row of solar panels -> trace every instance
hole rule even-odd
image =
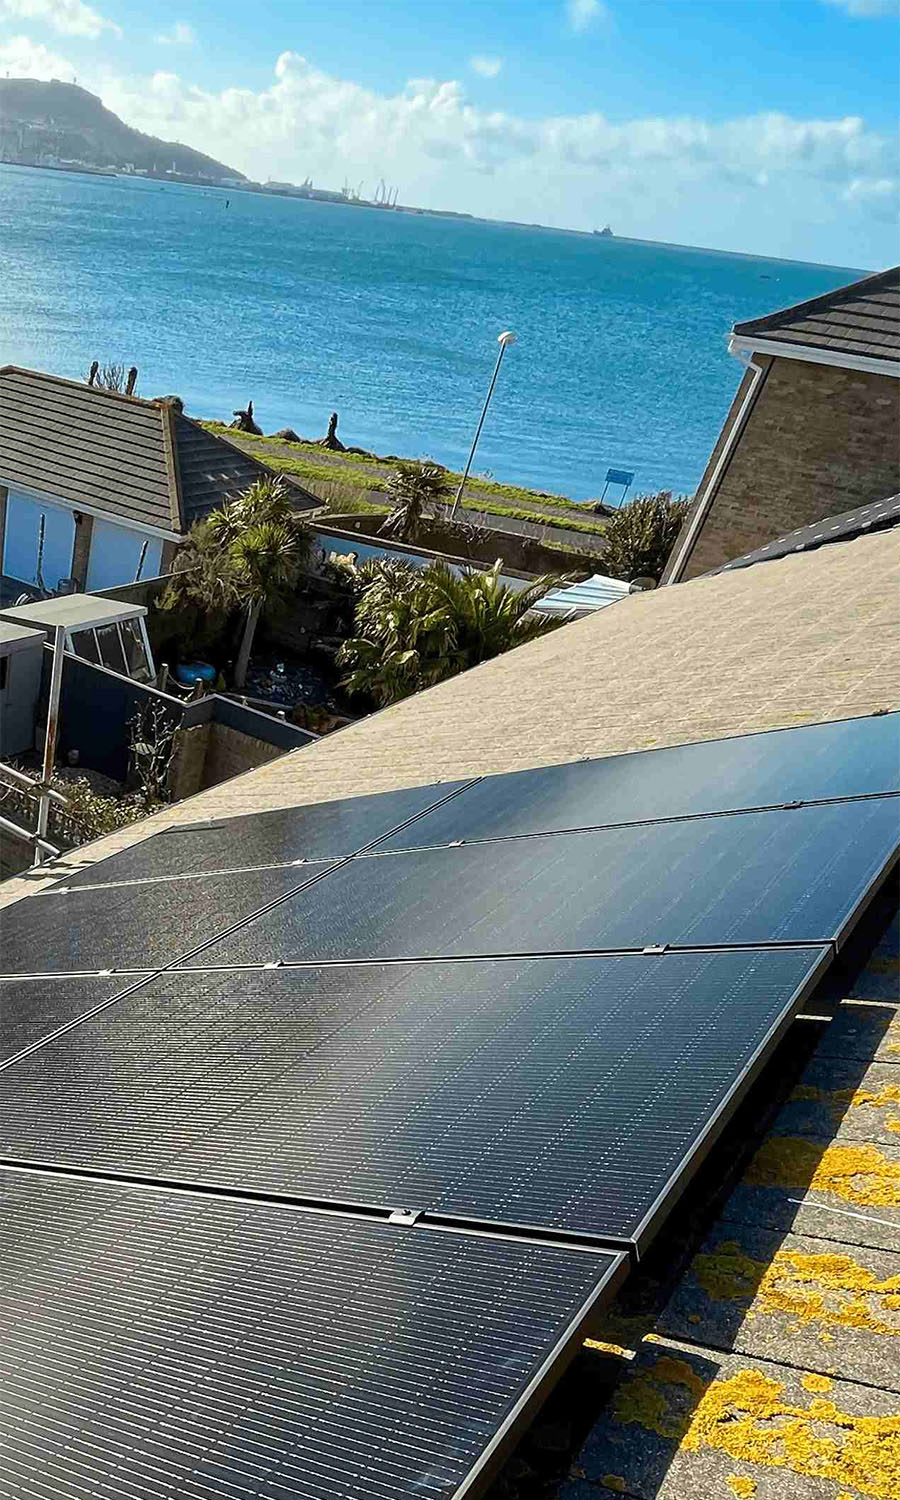
[[[757,736],[332,804],[160,835],[9,911],[1,943],[0,1005],[0,1235],[14,1272],[0,1301],[5,1382],[0,1426],[11,1459],[0,1475],[0,1497],[361,1498],[475,1495],[636,1254],[641,1253],[897,857],[900,775],[897,716]]]

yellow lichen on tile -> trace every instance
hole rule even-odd
[[[610,1490],[619,1493],[625,1492],[626,1488],[626,1480],[621,1476],[612,1473],[601,1476],[600,1484]]]
[[[757,1484],[751,1477],[743,1475],[730,1475],[726,1477],[725,1482],[737,1500],[750,1500],[756,1492]]]
[[[665,1356],[615,1394],[611,1416],[621,1424],[635,1423],[677,1444],[682,1452],[718,1451],[735,1460],[827,1480],[853,1489],[868,1500],[895,1500],[900,1492],[900,1411],[886,1416],[858,1416],[838,1408],[833,1402],[818,1396],[805,1406],[785,1398],[785,1385],[758,1369],[747,1368],[721,1380],[708,1382],[684,1362]]]
[[[618,1356],[623,1357],[630,1357],[631,1351],[617,1344],[601,1340],[589,1339],[584,1340],[585,1347]]]
[[[800,1383],[808,1392],[819,1394],[827,1393],[832,1388],[833,1382],[828,1376],[810,1372],[801,1377]]]
[[[807,1190],[830,1195],[862,1207],[883,1207],[900,1205],[900,1163],[892,1162],[873,1144],[839,1145],[833,1144],[826,1147],[804,1138],[769,1136],[750,1164],[744,1181],[749,1185],[784,1189]]]
[[[882,1336],[900,1336],[900,1312],[900,1275],[881,1279],[846,1253],[815,1254],[780,1248],[769,1262],[756,1260],[745,1254],[735,1241],[724,1241],[712,1251],[696,1255],[691,1271],[711,1301],[752,1301],[757,1314],[776,1314],[793,1319],[792,1333],[813,1322],[828,1327],[850,1328]]]
[[[819,1102],[825,1104],[831,1111],[835,1119],[840,1119],[848,1110],[866,1107],[877,1109],[900,1106],[900,1084],[891,1083],[875,1090],[865,1088],[824,1090],[810,1085],[799,1085],[792,1091],[792,1098],[797,1101]],[[889,1123],[888,1128],[893,1129],[895,1125],[900,1126],[900,1117]]]

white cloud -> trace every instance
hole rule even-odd
[[[571,29],[578,33],[584,32],[596,22],[602,19],[608,19],[609,13],[603,0],[566,0],[566,16]]]
[[[165,45],[192,46],[196,44],[197,38],[195,31],[187,22],[176,21],[170,32],[156,35],[155,41]]]
[[[470,60],[470,67],[474,72],[482,77],[490,79],[498,76],[501,71],[503,64],[502,58],[482,55],[475,55]]]
[[[16,77],[47,81],[55,79],[66,82],[73,80],[76,71],[71,63],[63,57],[54,53],[42,44],[35,43],[22,34],[0,43],[0,73]]]
[[[624,234],[839,261],[848,266],[888,259],[886,220],[897,176],[897,143],[856,117],[805,119],[769,112],[712,123],[695,116],[657,116],[616,123],[598,112],[533,118],[474,105],[459,81],[412,80],[399,93],[382,94],[319,70],[294,52],[279,56],[270,85],[259,90],[234,86],[212,93],[171,71],[129,78],[100,65],[79,65],[78,78],[129,124],[159,136],[184,142],[256,178],[301,181],[310,174],[317,186],[338,186],[347,176],[369,193],[383,175],[400,186],[401,202],[587,229],[609,222]],[[72,78],[72,65],[20,36],[0,49],[0,68],[22,76]]]
[[[60,34],[96,39],[106,30],[118,36],[122,35],[121,29],[113,22],[104,17],[82,0],[0,0],[0,16],[21,20],[41,22]]]
[[[871,18],[892,15],[897,15],[900,10],[900,0],[821,0],[833,8],[841,9],[850,16],[856,18]]]

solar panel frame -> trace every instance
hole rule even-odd
[[[345,1500],[418,1494],[437,1500],[477,1500],[627,1272],[626,1255],[382,1222],[153,1189],[131,1188],[5,1171],[0,1230],[25,1310],[38,1313],[42,1338],[6,1338],[7,1392],[0,1405],[0,1422],[18,1396],[0,1497],[57,1496],[61,1464],[65,1493],[80,1491],[87,1468],[93,1493],[115,1493],[118,1500],[145,1496],[150,1475],[162,1494],[202,1500],[233,1497],[294,1493],[290,1475],[303,1465],[304,1494]],[[330,1270],[357,1256],[359,1265],[337,1294]],[[408,1422],[409,1409],[430,1414],[426,1430]],[[53,1202],[66,1217],[62,1239],[52,1217]],[[341,1348],[352,1350],[350,1370],[333,1360]],[[349,1479],[335,1483],[335,1461],[350,1467]],[[491,1363],[490,1336],[507,1355]],[[0,1304],[15,1311],[15,1293],[7,1291]],[[199,1348],[192,1328],[199,1312],[202,1338]],[[201,1421],[194,1385],[205,1402]]]
[[[832,959],[825,945],[818,949],[545,960],[499,960],[243,971],[174,970],[0,1076],[0,1157],[69,1171],[88,1172],[380,1212],[410,1207],[428,1220],[644,1248]]]

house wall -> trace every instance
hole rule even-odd
[[[881,498],[900,490],[900,448],[897,437],[900,385],[895,378],[795,360],[756,358],[766,368],[754,400],[681,576],[683,581],[702,574],[796,529]],[[748,383],[745,376],[697,493],[703,497],[726,438],[737,417]]]
[[[0,485],[0,570],[15,580],[35,586],[40,518],[46,516],[44,551],[42,572],[45,588],[54,593],[62,577],[75,577],[79,589],[95,591],[133,582],[145,541],[148,545],[142,568],[142,578],[151,578],[162,572],[164,559],[173,557],[177,544],[165,541],[161,537],[80,511],[63,498],[44,499],[12,486]]]

